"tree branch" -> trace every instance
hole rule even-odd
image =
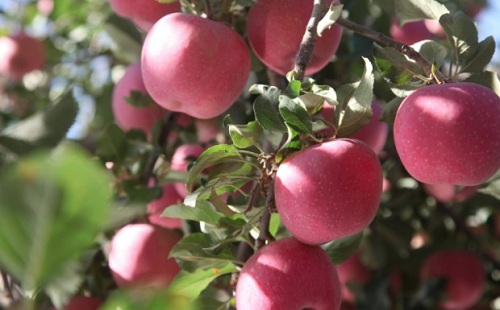
[[[411,59],[421,66],[425,73],[429,78],[434,76],[440,81],[446,80],[446,76],[438,70],[433,71],[431,62],[430,63],[411,47],[401,42],[396,41],[381,33],[373,30],[361,25],[355,23],[346,19],[339,17],[335,23],[345,28],[353,31],[378,43],[384,46],[393,48],[402,53],[406,55]]]
[[[313,55],[314,47],[316,43],[317,33],[317,26],[320,21],[326,13],[328,8],[326,0],[314,0],[314,4],[312,12],[311,17],[308,23],[298,51],[295,58],[295,63],[294,67],[295,75],[295,79],[302,81],[305,75],[305,71],[307,66],[311,62]]]

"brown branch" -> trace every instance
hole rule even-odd
[[[326,14],[328,6],[327,5],[326,0],[314,0],[314,4],[312,12],[311,17],[308,23],[298,51],[295,58],[295,66],[294,64],[295,78],[297,80],[302,81],[305,75],[305,71],[307,66],[311,62],[313,55],[314,47],[316,43],[317,33],[317,28],[318,24],[325,14]]]
[[[431,62],[430,63],[411,47],[401,42],[396,41],[385,35],[381,33],[368,28],[343,18],[339,17],[335,23],[347,29],[351,30],[380,44],[384,46],[393,48],[402,53],[406,55],[411,59],[421,66],[427,76],[431,77],[435,76],[438,80],[438,81],[442,81],[446,80],[446,76],[438,70],[433,71]]]
[[[259,224],[259,235],[255,242],[255,246],[256,250],[262,247],[269,241],[274,241],[275,239],[271,234],[269,230],[270,222],[272,213],[275,209],[274,194],[274,178],[269,185],[267,192],[266,203],[264,211]]]

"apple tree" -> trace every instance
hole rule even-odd
[[[500,85],[498,66],[491,62],[496,46],[493,36],[480,40],[474,19],[488,2],[476,0],[87,0],[9,0],[0,4],[0,309],[265,309],[409,309],[500,309]]]

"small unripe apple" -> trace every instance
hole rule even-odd
[[[298,309],[333,310],[339,309],[341,301],[340,292],[340,284],[335,267],[326,253],[321,247],[304,244],[292,237],[272,242],[259,250],[245,263],[239,276],[236,288],[236,306],[238,310],[285,310]]]
[[[174,185],[168,184],[162,187],[162,193],[161,197],[157,199],[152,201],[148,204],[147,209],[149,215],[148,218],[151,223],[156,225],[170,229],[175,229],[182,228],[182,220],[178,218],[163,217],[161,216],[165,209],[170,206],[181,203],[183,199],[178,193]]]
[[[77,295],[71,299],[67,305],[64,309],[65,310],[97,310],[103,304],[102,300],[95,297],[89,297],[82,295]]]
[[[142,51],[142,69],[145,86],[152,97],[159,104],[168,110],[182,112],[197,118],[206,119],[215,117],[226,111],[235,101],[242,92],[248,78],[250,70],[250,55],[246,44],[239,34],[224,24],[197,16],[180,13],[172,13],[159,20],[149,32],[145,40]]]
[[[168,3],[161,3],[157,0],[109,0],[110,6],[117,15],[130,19],[140,28],[146,31],[150,30],[154,23],[166,15],[177,12],[180,12],[180,5],[179,1],[176,1]]]
[[[183,172],[187,172],[188,167],[191,162],[199,157],[203,153],[205,149],[201,145],[195,144],[185,144],[178,147],[175,151],[172,157],[171,164],[171,169],[175,171]],[[175,182],[174,186],[178,193],[183,199],[188,193],[185,182]]]
[[[123,287],[165,287],[169,285],[180,269],[174,258],[169,258],[169,253],[176,243],[180,240],[180,236],[176,232],[154,225],[140,223],[142,224],[130,224],[121,228],[114,236],[111,241],[111,247],[108,260],[109,266],[113,276],[118,286]]]
[[[166,111],[152,101],[150,105],[143,107],[136,107],[130,104],[126,100],[132,95],[132,91],[136,91],[146,95],[147,93],[143,82],[140,63],[136,63],[129,66],[126,70],[123,76],[116,84],[113,90],[112,101],[112,107],[116,122],[123,130],[138,129],[143,130],[145,133],[150,134],[155,123],[165,115]]]
[[[294,61],[313,9],[313,0],[260,0],[252,6],[249,12],[247,24],[247,32],[249,41],[252,48],[259,59],[268,67],[281,75],[285,75],[294,68]],[[311,75],[319,71],[323,68],[330,62],[337,50],[342,36],[342,27],[334,24],[331,29],[324,31],[321,37],[317,37],[316,44],[314,48],[313,57],[306,69],[306,74]]]
[[[45,60],[45,47],[41,41],[22,32],[8,36],[0,37],[0,73],[8,76],[16,80],[21,78],[28,73],[42,68]]]
[[[468,186],[478,185],[484,182],[494,174],[500,167],[500,97],[488,88],[477,84],[462,82],[427,86],[418,89],[409,95],[401,104],[396,114],[394,126],[394,135],[395,145],[403,165],[414,178],[422,182],[432,184],[448,184]]]
[[[420,41],[432,39],[434,34],[430,32],[424,20],[415,21],[406,23],[402,26],[400,26],[397,20],[393,20],[390,27],[390,33],[393,39],[400,42],[410,45]]]
[[[480,259],[472,253],[464,250],[449,250],[436,252],[427,258],[424,263],[421,270],[421,279],[425,281],[434,278],[443,278],[446,282],[445,290],[443,295],[444,299],[440,303],[441,309],[452,310],[465,309],[474,305],[482,296],[485,285],[485,273],[483,265]]]
[[[286,158],[277,171],[274,190],[276,207],[286,228],[298,239],[309,244],[320,244],[347,236],[361,231],[369,225],[377,212],[382,192],[382,169],[376,154],[363,142],[353,139],[337,139],[313,146],[297,152]]]

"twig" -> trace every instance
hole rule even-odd
[[[271,234],[269,230],[270,222],[272,213],[275,208],[274,195],[274,178],[269,185],[267,192],[266,202],[265,209],[262,216],[260,220],[259,229],[259,235],[255,242],[255,248],[258,249],[264,246],[266,242],[275,240]]]
[[[327,11],[328,6],[327,5],[326,0],[314,0],[314,4],[312,12],[311,17],[308,23],[298,51],[295,58],[295,63],[294,67],[295,75],[295,79],[302,81],[305,75],[305,71],[307,66],[311,61],[313,56],[314,47],[316,43],[317,33],[317,26],[320,21]]]
[[[410,58],[414,60],[417,64],[421,66],[427,76],[431,77],[435,76],[438,80],[438,81],[442,81],[446,80],[446,76],[438,70],[433,70],[432,65],[416,51],[411,47],[401,42],[396,41],[381,33],[373,30],[361,25],[355,23],[346,19],[339,17],[336,22],[336,24],[353,31],[361,35],[379,43],[384,46],[393,48],[402,53],[406,55]]]

